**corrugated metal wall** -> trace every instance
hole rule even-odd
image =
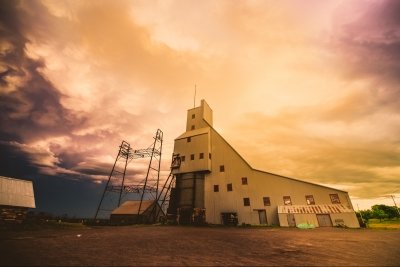
[[[33,187],[32,182],[30,181],[21,180],[7,177],[0,176],[0,205],[9,206],[24,207],[31,208],[35,208],[35,203]]]

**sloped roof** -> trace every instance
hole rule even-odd
[[[140,200],[136,200],[138,201],[126,201],[119,207],[114,210],[113,210],[111,214],[125,214],[134,215],[138,214],[138,211],[140,204]],[[141,214],[147,210],[154,202],[154,200],[143,200],[140,208],[140,212],[139,214]]]
[[[0,205],[22,207],[31,208],[35,208],[35,203],[33,187],[32,181],[22,180],[8,177],[0,176]]]
[[[278,206],[278,213],[283,213],[304,214],[313,214],[340,213],[344,213],[355,212],[350,208],[341,204],[322,204],[320,205],[296,205]]]
[[[325,188],[332,189],[336,191],[339,191],[347,193],[347,191],[326,186],[311,182],[298,179],[285,176],[269,172],[253,168],[241,155],[218,131],[209,124],[206,122],[209,126],[211,130],[215,133],[232,149],[243,161],[248,167],[254,171],[268,174],[295,181],[309,184]],[[179,138],[180,137],[176,138],[179,139]]]

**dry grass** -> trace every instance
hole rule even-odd
[[[368,223],[368,228],[377,229],[395,229],[400,230],[400,219],[388,220],[384,220],[380,221],[379,219],[370,219]]]

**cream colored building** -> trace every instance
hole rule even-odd
[[[212,110],[203,99],[199,107],[188,110],[187,117],[186,132],[175,139],[172,171],[176,178],[176,185],[172,192],[169,213],[175,213],[181,223],[190,223],[196,220],[195,216],[203,216],[198,220],[213,224],[241,224],[295,226],[301,223],[311,223],[317,226],[346,225],[348,227],[360,227],[347,192],[267,172],[254,169],[235,150],[213,127],[213,117]]]

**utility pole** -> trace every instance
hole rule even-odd
[[[390,195],[390,196],[392,199],[396,208],[399,215],[400,215],[400,212],[398,206],[397,208],[397,204],[396,204],[394,195]]]

